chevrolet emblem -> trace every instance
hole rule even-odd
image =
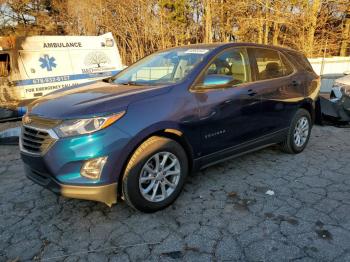
[[[23,120],[23,124],[29,124],[33,121],[32,120],[28,115],[26,115],[24,116],[22,122]]]

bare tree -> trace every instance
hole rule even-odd
[[[129,64],[157,50],[173,46],[195,43],[203,43],[237,41],[252,42],[286,46],[302,51],[309,56],[332,55],[349,55],[350,21],[349,0],[295,0],[291,1],[283,0],[126,0],[122,1],[108,0],[87,0],[83,1],[65,0],[0,0],[0,34],[5,35],[62,34],[87,35],[97,35],[111,30],[115,38],[124,63]]]
[[[98,51],[96,52],[91,52],[86,56],[85,61],[84,60],[85,65],[96,65],[97,67],[101,67],[102,64],[110,63],[110,60],[108,56],[103,52]]]
[[[344,23],[342,33],[341,45],[340,50],[340,56],[346,56],[348,49],[349,47],[350,49],[350,3],[344,15]]]
[[[213,41],[212,30],[213,25],[212,24],[212,0],[205,0],[204,3],[204,19],[205,23],[204,32],[204,40],[206,43],[210,43]]]

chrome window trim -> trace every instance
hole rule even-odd
[[[231,46],[227,47],[217,53],[205,66],[202,70],[196,77],[188,89],[192,93],[204,93],[209,91],[218,90],[223,90],[236,87],[240,87],[246,84],[251,84],[267,82],[273,80],[282,80],[296,75],[298,71],[296,67],[285,54],[284,52],[288,52],[290,50],[282,50],[277,47],[261,46],[249,46],[242,44],[243,45]],[[248,50],[249,49],[262,49],[274,51],[280,56],[284,57],[292,68],[293,72],[288,75],[275,78],[266,79],[260,80],[257,79],[253,80],[253,75],[252,64],[249,63],[251,77],[251,81],[243,83],[230,87],[205,88],[201,90],[200,88],[196,88],[196,86],[202,77],[203,77],[204,73],[215,59],[219,55],[230,49],[239,49],[239,48]],[[292,50],[290,51],[297,52]],[[282,61],[280,57],[281,63]]]

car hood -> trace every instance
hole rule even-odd
[[[350,87],[350,75],[348,75],[343,77],[342,77],[335,80],[335,83],[339,83],[345,85],[349,85]]]
[[[92,84],[67,89],[60,92],[55,92],[34,101],[28,108],[29,114],[40,116],[45,118],[62,119],[68,119],[81,118],[93,116],[98,116],[110,113],[114,113],[125,110],[129,104],[134,101],[157,95],[167,92],[167,86],[147,86],[119,85],[102,82],[97,82]]]

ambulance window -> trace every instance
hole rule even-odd
[[[3,53],[4,54],[0,54],[0,77],[8,77],[10,73],[10,58],[9,54]]]

